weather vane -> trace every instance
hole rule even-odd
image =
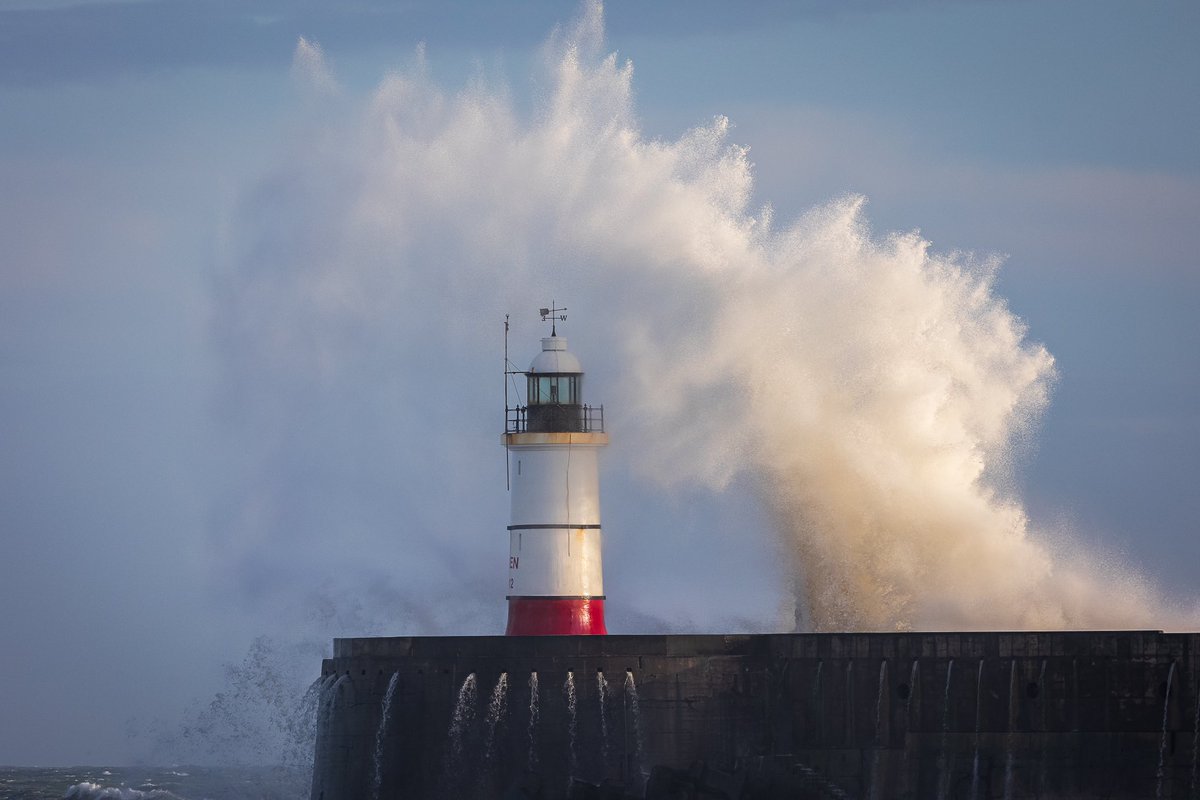
[[[555,301],[552,300],[551,307],[547,308],[544,307],[539,309],[540,318],[543,322],[549,319],[552,323],[552,336],[556,336],[556,321],[566,321],[567,316],[559,312],[566,312],[566,307],[560,308],[556,306]]]

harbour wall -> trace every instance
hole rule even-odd
[[[362,800],[369,798],[801,797],[826,798],[1200,798],[1200,633],[1127,632],[901,633],[551,637],[425,637],[337,639],[323,666],[311,800]]]

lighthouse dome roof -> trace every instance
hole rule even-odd
[[[529,369],[529,373],[575,373],[582,374],[582,370],[579,360],[567,350],[566,338],[557,336],[542,338],[542,352],[535,357]]]

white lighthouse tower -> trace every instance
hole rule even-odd
[[[606,634],[601,553],[602,538],[597,461],[599,449],[609,442],[603,426],[603,408],[583,403],[583,372],[577,358],[567,350],[566,340],[556,334],[556,322],[567,318],[554,306],[541,310],[542,320],[552,320],[551,336],[542,339],[542,348],[527,372],[527,405],[507,408],[504,440],[508,453],[511,484],[510,554],[507,584],[508,616],[506,635],[553,635]]]

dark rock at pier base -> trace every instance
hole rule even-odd
[[[334,657],[324,662],[312,800],[459,798],[793,797],[813,798],[1200,798],[1197,756],[1200,709],[1200,635],[1153,632],[1050,632],[1046,633],[918,633],[549,637],[431,637],[335,639]]]

